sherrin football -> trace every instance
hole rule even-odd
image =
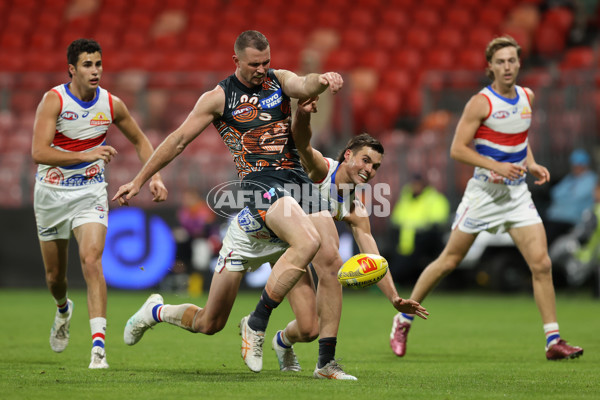
[[[338,281],[345,287],[350,287],[355,289],[368,287],[378,282],[384,277],[388,270],[388,263],[386,259],[378,255],[372,254],[361,253],[352,257],[344,263],[338,272]]]

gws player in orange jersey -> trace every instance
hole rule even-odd
[[[267,38],[258,31],[244,31],[235,41],[233,59],[236,68],[234,74],[223,80],[213,89],[202,95],[185,121],[163,141],[134,179],[120,188],[113,199],[126,205],[149,178],[173,159],[210,124],[214,124],[232,154],[243,188],[259,194],[251,199],[249,211],[277,237],[290,245],[274,265],[256,310],[249,316],[243,318],[240,324],[243,342],[252,350],[243,352],[244,360],[251,370],[258,372],[262,369],[262,345],[271,311],[281,303],[289,291],[302,276],[311,261],[316,265],[330,265],[330,255],[322,254],[315,257],[320,246],[333,249],[327,242],[337,237],[335,226],[323,201],[310,201],[319,194],[302,168],[290,131],[290,98],[313,98],[328,89],[334,94],[342,88],[343,80],[339,74],[332,72],[299,76],[290,71],[271,69],[271,50]],[[309,188],[298,201],[283,187],[290,184]],[[332,286],[338,283],[335,276],[322,278]]]

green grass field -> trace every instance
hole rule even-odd
[[[312,377],[318,349],[317,342],[295,346],[303,371],[296,374],[280,374],[270,342],[275,330],[283,328],[292,315],[286,302],[274,312],[267,335],[263,372],[257,374],[249,371],[240,357],[237,322],[252,310],[259,296],[258,292],[241,293],[223,332],[213,336],[194,334],[167,324],[160,324],[132,348],[123,344],[122,335],[125,322],[145,300],[149,292],[125,292],[109,290],[108,330],[106,344],[110,370],[88,370],[91,342],[84,291],[72,291],[69,295],[76,302],[69,347],[61,354],[53,353],[47,342],[55,308],[46,290],[0,290],[3,311],[0,354],[0,399],[11,399],[353,399],[600,399],[600,302],[587,295],[558,295],[558,311],[562,337],[585,348],[585,356],[576,360],[550,362],[545,360],[543,330],[533,299],[528,295],[492,295],[433,293],[425,304],[431,313],[429,321],[417,321],[411,330],[407,355],[401,359],[391,352],[388,341],[394,310],[378,291],[345,291],[344,309],[338,342],[337,354],[346,371],[358,377],[358,383],[317,380]],[[164,294],[165,302],[173,304],[190,302],[203,306],[206,297],[192,299],[174,294]]]

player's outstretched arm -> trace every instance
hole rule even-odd
[[[34,122],[32,146],[32,157],[35,163],[56,166],[67,166],[87,162],[94,162],[100,159],[107,163],[118,153],[112,146],[99,146],[93,150],[80,152],[72,151],[67,152],[58,150],[52,147],[56,131],[56,122],[61,110],[61,101],[58,94],[53,91],[48,91],[44,96],[37,109]]]
[[[294,142],[301,158],[301,162],[309,177],[313,182],[318,182],[324,179],[327,175],[329,167],[322,154],[311,146],[310,142],[312,135],[312,130],[310,124],[311,115],[310,114],[317,111],[317,98],[311,98],[303,101],[299,100],[295,117],[293,120],[291,128]]]
[[[145,134],[142,131],[139,126],[133,118],[123,101],[116,96],[112,96],[114,109],[114,123],[134,146],[141,162],[146,163],[150,157],[153,151],[152,145]],[[166,200],[168,192],[158,172],[152,176],[150,184],[150,189],[153,196],[153,201],[158,202]]]
[[[370,225],[368,214],[363,204],[356,199],[353,204],[353,209],[344,219],[349,225],[361,253],[375,254],[380,255],[376,242],[372,235]],[[394,307],[398,311],[417,315],[421,318],[426,319],[429,314],[418,302],[408,299],[402,299],[398,294],[391,275],[389,272],[377,283],[377,285]]]
[[[113,201],[118,200],[120,205],[127,205],[129,200],[136,195],[145,182],[165,166],[184,150],[187,145],[196,137],[216,118],[221,115],[224,109],[225,97],[223,90],[219,87],[203,94],[199,99],[193,109],[184,122],[161,143],[149,158],[140,171],[132,181],[120,187],[118,191],[112,199]]]
[[[343,79],[340,74],[333,72],[329,72],[322,74],[313,73],[303,76],[299,76],[293,72],[286,70],[275,70],[274,72],[281,84],[283,92],[292,98],[301,99],[305,99],[315,97],[322,93],[328,89],[334,94],[338,92],[343,87]]]

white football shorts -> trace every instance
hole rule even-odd
[[[274,264],[287,249],[290,246],[276,237],[270,232],[262,222],[252,216],[248,208],[244,208],[230,221],[219,255],[215,270],[216,274],[220,272],[225,268],[230,271],[235,272],[252,271],[257,269],[263,264],[268,262]]]
[[[102,183],[84,186],[76,189],[71,188],[51,187],[42,184],[36,183],[34,189],[34,208],[39,240],[48,241],[59,239],[69,239],[73,229],[87,223],[98,223],[108,226],[108,205],[106,187],[106,183]]]
[[[484,182],[471,178],[468,183],[461,201],[458,207],[452,229],[458,229],[463,232],[472,234],[484,231],[492,233],[503,233],[511,229],[541,223],[543,222],[532,200],[531,194],[526,184],[514,185],[507,185]]]

